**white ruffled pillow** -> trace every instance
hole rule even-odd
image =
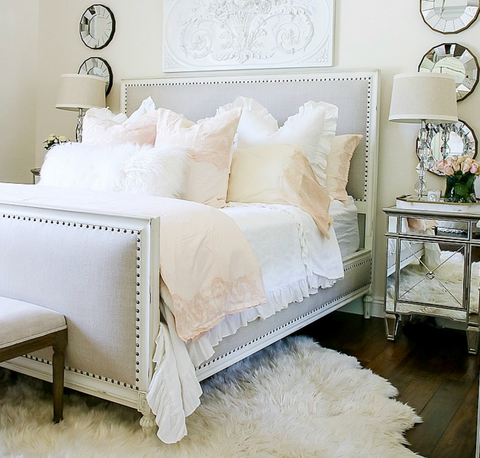
[[[40,180],[39,185],[66,187],[147,195],[176,198],[180,196],[184,185],[188,153],[188,149],[177,147],[156,147],[145,145],[130,144],[116,145],[86,145],[82,143],[65,143],[53,147],[47,154],[40,173]]]
[[[220,208],[225,205],[233,144],[234,139],[241,113],[241,108],[229,110],[214,117],[203,119],[196,123],[187,119],[183,116],[167,109],[159,108],[158,113],[156,145],[160,146],[165,145],[187,147],[189,151],[189,157],[187,166],[185,188],[182,194],[183,199],[197,202]]]
[[[140,145],[155,145],[157,113],[155,109],[155,102],[149,97],[142,102],[138,109],[128,117],[122,113],[115,115],[107,108],[91,108],[86,112],[83,123],[82,142],[86,144],[107,145],[105,144],[115,145],[126,143],[136,143]]]
[[[277,121],[268,111],[265,107],[255,100],[247,97],[237,97],[233,103],[225,105],[217,109],[217,114],[239,107],[243,109],[237,133],[237,147],[242,149],[269,144],[292,144],[300,146],[303,150],[312,167],[319,184],[326,185],[326,174],[327,158],[330,151],[330,143],[335,134],[339,109],[334,105],[324,102],[316,102],[310,101],[301,106],[298,113],[289,117],[281,128]]]

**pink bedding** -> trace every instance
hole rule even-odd
[[[225,316],[259,305],[266,303],[266,299],[261,270],[249,244],[236,224],[230,217],[214,208],[190,202],[171,199],[162,199],[161,215],[160,266],[162,280],[161,295],[164,301],[175,317],[175,325],[178,336],[184,341],[194,340],[223,320]]]

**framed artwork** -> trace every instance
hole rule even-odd
[[[334,0],[163,0],[163,71],[168,72],[270,68],[309,67],[325,67],[333,65],[334,11]]]

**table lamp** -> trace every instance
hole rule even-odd
[[[389,120],[394,122],[411,123],[420,123],[421,127],[418,136],[418,152],[420,164],[417,168],[419,177],[415,185],[415,191],[420,201],[426,190],[425,171],[433,165],[433,158],[428,140],[427,122],[442,123],[453,123],[458,121],[455,78],[451,76],[438,73],[421,73],[399,74],[394,77]]]
[[[76,138],[77,142],[82,142],[83,118],[86,110],[95,107],[105,107],[105,78],[96,76],[83,74],[62,74],[55,108],[72,111],[78,111],[76,131]]]

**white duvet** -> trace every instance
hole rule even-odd
[[[340,249],[332,227],[329,240],[321,235],[310,216],[298,208],[286,205],[246,204],[231,204],[222,211],[233,219],[242,231],[262,269],[265,291],[267,295],[267,304],[230,315],[197,340],[186,344],[170,331],[175,327],[163,325],[157,339],[157,350],[153,360],[158,364],[146,399],[155,413],[159,439],[167,443],[175,443],[187,434],[185,418],[200,405],[201,387],[195,376],[195,367],[213,355],[215,345],[223,338],[236,332],[238,328],[257,318],[265,319],[294,302],[298,302],[322,288],[331,286],[343,276],[343,266]],[[173,317],[170,311],[164,308],[163,313],[168,325],[173,323]]]

